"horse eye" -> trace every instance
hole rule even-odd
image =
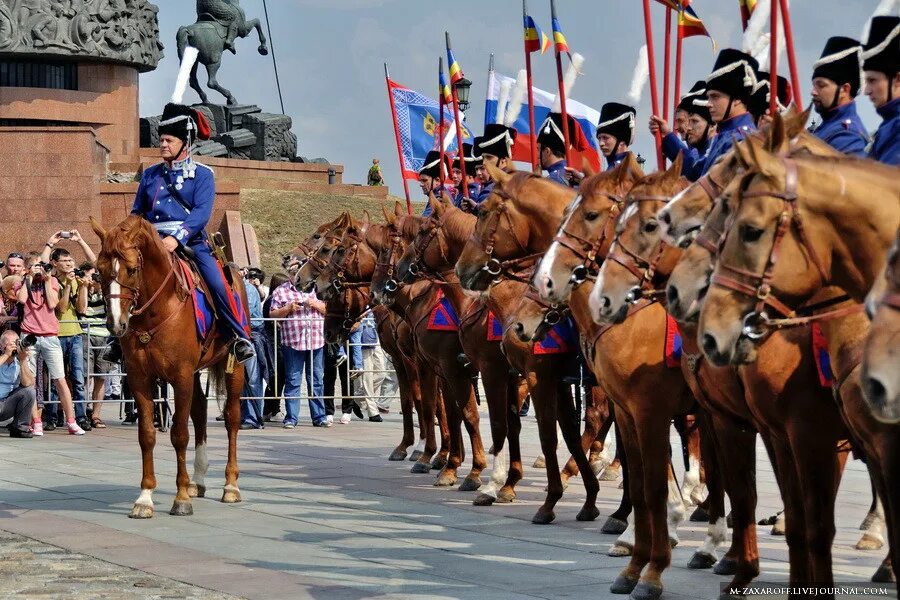
[[[651,220],[646,223],[643,227],[643,231],[646,233],[651,233],[655,232],[658,228],[658,222],[655,220]]]
[[[137,271],[137,269],[132,267],[128,267],[126,270],[126,271],[129,276],[133,276],[136,275]]]
[[[754,227],[750,225],[741,225],[741,236],[742,240],[746,243],[752,243],[756,242],[760,239],[762,235],[764,230],[759,228]]]
[[[316,233],[316,234],[313,235],[313,239],[316,240],[322,239],[321,238],[321,234]]]
[[[592,212],[587,212],[585,215],[585,219],[588,221],[592,221],[596,220],[599,216],[599,212],[590,211]]]

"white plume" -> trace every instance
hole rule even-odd
[[[891,15],[898,16],[900,13],[900,0],[881,0],[870,18],[866,21],[860,41],[864,44],[867,42],[870,31],[871,19],[877,16]]]
[[[570,97],[571,91],[584,63],[585,57],[578,53],[572,53],[571,62],[564,76],[564,89],[566,97]],[[561,103],[558,95],[553,103],[553,112],[557,113],[561,112]]]
[[[641,99],[643,89],[648,80],[649,70],[648,50],[645,44],[640,48],[638,58],[630,88],[627,97],[631,104],[635,106],[639,104]]]
[[[749,21],[743,37],[743,48],[744,52],[756,55],[753,51],[757,46],[758,41],[768,27],[770,22],[771,8],[771,0],[759,0]]]
[[[761,34],[753,48],[747,48],[746,52],[755,58],[758,62],[766,58],[769,51],[771,36],[772,35],[768,32]],[[760,64],[765,64],[761,62]]]
[[[498,100],[498,105],[495,123],[502,124],[505,122],[505,117],[509,100],[512,84],[508,79],[501,82]]]
[[[174,90],[170,101],[176,104],[181,104],[187,87],[191,71],[197,60],[199,52],[195,47],[187,46],[184,51]]]
[[[506,127],[513,127],[520,114],[523,105],[526,101],[527,89],[528,89],[527,72],[525,69],[519,71],[515,87],[512,93],[507,110],[505,121]]]

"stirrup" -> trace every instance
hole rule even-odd
[[[251,342],[242,338],[237,338],[232,345],[232,353],[234,356],[236,361],[242,364],[252,359],[256,356],[255,349]]]

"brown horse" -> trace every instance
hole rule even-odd
[[[900,333],[900,256],[900,228],[897,237],[890,252],[883,290],[873,290],[870,296],[874,301],[875,308],[871,332],[867,341],[863,361],[863,374],[862,379],[867,400],[872,407],[881,407],[873,412],[876,418],[886,423],[900,424],[900,360],[898,356]]]
[[[701,345],[708,358],[718,364],[746,364],[757,360],[761,342],[775,329],[820,319],[836,374],[834,386],[846,423],[868,458],[875,485],[885,505],[892,556],[897,552],[899,508],[894,491],[900,483],[900,469],[897,426],[877,423],[863,399],[859,366],[860,350],[868,330],[868,322],[855,306],[839,305],[823,314],[817,301],[808,311],[813,313],[796,319],[796,310],[824,293],[841,300],[840,292],[828,294],[827,286],[836,285],[854,301],[861,302],[877,278],[900,219],[900,202],[885,202],[884,198],[900,198],[900,189],[895,170],[869,161],[842,158],[792,157],[769,153],[760,142],[752,140],[735,148],[751,171],[740,181],[739,193],[726,204],[730,220],[700,318]],[[781,313],[785,318],[770,318],[769,313]]]
[[[159,381],[165,381],[174,387],[175,408],[170,437],[177,456],[177,493],[170,514],[179,516],[193,514],[192,497],[205,495],[205,476],[208,465],[206,442],[207,401],[201,390],[198,370],[207,368],[223,377],[226,397],[224,413],[228,439],[228,453],[222,502],[233,503],[242,501],[238,487],[237,438],[240,422],[240,396],[244,381],[244,367],[236,363],[232,372],[223,375],[230,342],[214,328],[209,344],[198,340],[189,286],[179,272],[180,265],[163,246],[151,223],[133,214],[111,230],[105,230],[92,218],[92,227],[103,243],[97,263],[107,301],[108,325],[111,332],[120,339],[130,385],[139,412],[139,441],[142,453],[143,472],[140,495],[129,514],[133,518],[151,518],[154,512],[152,493],[156,486],[153,458],[156,432],[153,422],[153,397]],[[188,417],[193,421],[195,432],[194,481],[188,476],[185,453],[189,440]],[[233,270],[233,284],[246,308],[246,297],[241,277]]]
[[[327,267],[332,253],[342,239],[347,229],[353,221],[348,213],[344,213],[335,223],[321,232],[314,234],[312,241],[306,246],[305,259],[297,263],[298,270],[294,276],[294,282],[297,289],[307,293],[313,291],[318,274]]]

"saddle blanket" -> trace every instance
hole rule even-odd
[[[487,341],[502,341],[503,337],[503,326],[502,324],[492,311],[489,311],[487,333]]]
[[[427,329],[435,331],[458,331],[460,321],[452,305],[444,295],[443,290],[439,289],[437,293],[437,302],[430,314]]]
[[[818,323],[812,323],[812,349],[816,360],[816,364],[820,385],[823,387],[830,388],[834,381],[827,341]]]
[[[548,355],[573,353],[578,351],[578,333],[574,323],[573,319],[570,317],[553,326],[544,338],[540,341],[534,343],[532,351],[534,355]]]
[[[191,298],[198,338],[204,341],[211,331],[215,319],[212,301],[199,285],[194,285],[191,294]],[[249,320],[238,295],[225,280],[228,292],[232,300],[229,306],[239,322],[249,331]],[[184,260],[179,260],[185,281],[193,281],[194,274],[190,266]],[[220,268],[220,273],[224,280],[224,273]]]
[[[676,368],[680,367],[680,362],[682,354],[682,338],[676,322],[671,316],[667,314],[666,330],[664,355],[666,366],[670,368]]]

